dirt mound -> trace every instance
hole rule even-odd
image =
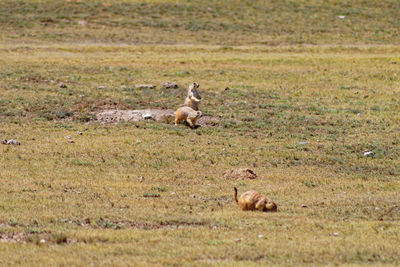
[[[150,120],[162,123],[173,124],[175,116],[174,113],[176,111],[170,109],[166,110],[154,109],[146,109],[144,110],[105,110],[97,114],[96,115],[96,120],[102,124],[114,123],[127,122],[137,122],[141,121]],[[217,117],[209,116],[203,116],[197,120],[197,124],[203,127],[217,126],[221,123],[221,118]]]
[[[147,120],[151,120],[159,122],[168,123],[172,123],[174,120],[174,110],[165,110],[147,109],[145,110],[106,110],[99,113],[96,116],[97,121],[103,124],[111,123],[130,122],[137,122]]]
[[[225,179],[237,180],[252,179],[256,179],[257,177],[256,173],[250,169],[248,168],[242,168],[240,169],[235,169],[229,170],[224,172],[222,176]]]
[[[201,126],[204,127],[218,126],[221,122],[221,118],[220,117],[216,117],[205,115],[198,119],[196,124]]]

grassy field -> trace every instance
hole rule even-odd
[[[195,44],[242,45],[322,44],[391,44],[400,42],[400,25],[399,16],[400,2],[396,0],[354,0],[350,1],[334,0],[325,1],[319,0],[233,0],[217,1],[191,0],[187,1],[177,0],[150,0],[144,1],[128,0],[3,0],[0,3],[0,24],[3,29],[0,34],[0,40],[9,40],[17,43],[24,42],[63,42],[67,41],[142,44]]]
[[[0,138],[15,139],[21,142],[20,146],[0,145],[0,265],[9,266],[104,266],[185,265],[192,266],[313,265],[397,265],[400,260],[400,56],[397,13],[398,1],[300,1],[62,1],[0,1]],[[192,130],[187,127],[150,122],[102,125],[94,121],[95,114],[106,109],[178,108],[183,102],[188,84],[198,81],[203,100],[200,106],[203,114],[222,117],[220,125]],[[253,189],[272,198],[278,205],[278,213],[241,212],[233,199],[234,185],[242,192]],[[236,181],[222,178],[223,171],[247,166],[257,173],[259,179]],[[162,89],[161,84],[168,81],[178,82],[179,89]],[[156,84],[156,89],[136,89],[135,84]],[[362,154],[366,151],[374,151],[373,158]]]

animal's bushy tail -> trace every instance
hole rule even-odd
[[[237,189],[238,188],[234,187],[235,195],[234,193],[234,198],[237,203],[238,203],[237,194]]]

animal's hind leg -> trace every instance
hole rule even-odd
[[[187,118],[189,119],[186,120],[191,128],[194,128],[194,124],[192,123],[191,119]]]

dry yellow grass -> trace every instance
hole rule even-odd
[[[0,266],[88,266],[171,266],[348,265],[397,265],[400,261],[399,193],[400,187],[400,97],[398,29],[396,23],[398,5],[397,1],[351,1],[145,1],[73,1],[23,0],[0,2],[0,126],[0,138],[17,139],[21,146],[0,145]],[[188,84],[198,81],[202,100],[200,107],[203,114],[223,118],[217,127],[201,127],[191,131],[188,127],[149,122],[102,125],[93,120],[97,112],[107,109],[177,108],[183,104]],[[242,192],[253,189],[278,203],[278,213],[242,212],[233,199],[234,185]],[[258,179],[234,181],[221,176],[227,169],[249,167],[257,173]],[[168,81],[178,82],[180,89],[162,89],[161,84]],[[135,84],[155,84],[157,89],[136,89]],[[374,151],[374,156],[363,156],[364,151]]]
[[[392,52],[399,48],[381,46],[349,48],[327,47],[293,47],[271,48],[267,53],[258,47],[243,47],[227,49],[217,47],[155,46],[89,46],[53,45],[18,49],[4,44],[0,51],[3,75],[1,79],[2,120],[1,137],[18,139],[22,146],[2,146],[1,168],[0,230],[4,242],[0,244],[1,264],[8,265],[87,265],[91,263],[98,265],[231,265],[274,264],[278,265],[399,263],[399,178],[398,97],[397,61]],[[148,91],[131,89],[135,83],[151,82],[158,85],[167,80],[173,80],[185,85],[192,81],[200,82],[203,101],[201,107],[205,113],[223,116],[223,123],[218,127],[193,130],[184,127],[152,123],[109,125],[71,121],[78,113],[88,117],[105,107],[97,101],[106,99],[139,107],[176,107],[182,103],[186,89]],[[238,186],[240,191],[254,189],[272,198],[279,206],[279,213],[241,212],[233,199],[233,186]],[[260,179],[237,182],[221,178],[224,171],[236,167],[251,167]],[[62,119],[48,114],[73,111],[74,115]],[[364,150],[374,150],[375,157],[363,157]],[[67,89],[57,87],[60,82],[67,83]],[[69,144],[67,136],[76,142]],[[88,97],[92,106],[85,104]]]

